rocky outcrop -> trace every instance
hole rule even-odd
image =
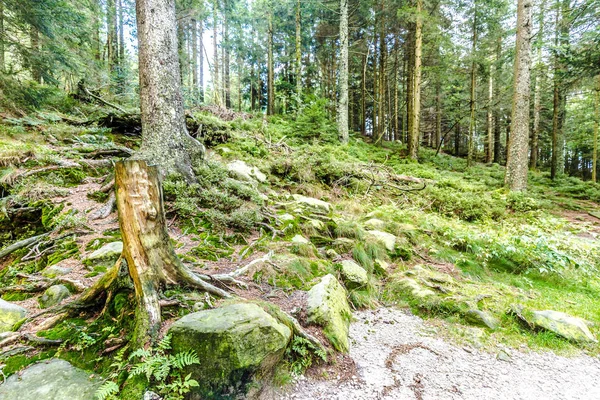
[[[66,361],[58,359],[52,359],[48,361],[43,361],[27,368],[20,373],[14,374],[7,378],[5,383],[0,386],[0,399],[5,400],[89,400],[95,398],[95,393],[101,382],[98,378],[91,378],[92,374],[75,367]]]
[[[5,332],[13,330],[15,324],[22,320],[27,315],[27,309],[20,306],[1,299],[0,300],[0,332]]]
[[[231,389],[235,392],[244,392],[246,384],[253,380],[269,375],[275,365],[280,362],[292,335],[291,329],[279,322],[257,305],[250,303],[233,303],[214,309],[201,311],[184,316],[172,325],[169,332],[172,336],[172,346],[174,353],[194,350],[201,358],[201,363],[190,367],[186,373],[192,373],[192,378],[200,383],[198,390],[203,399],[217,397]]]
[[[322,278],[320,282],[309,290],[307,302],[307,318],[309,322],[322,326],[325,334],[335,348],[340,351],[345,352],[349,351],[349,342],[348,337],[349,325],[351,318],[351,311],[347,299],[347,294],[344,288],[333,275],[329,274]]]

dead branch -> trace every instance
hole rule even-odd
[[[0,259],[1,259],[14,252],[22,248],[30,246],[37,243],[51,234],[53,232],[49,232],[43,234],[31,237],[14,243],[6,247],[0,251]]]
[[[122,108],[114,104],[109,102],[101,97],[96,95],[91,92],[85,87],[83,85],[81,86],[86,94],[91,97],[102,103],[123,113],[127,112]]]

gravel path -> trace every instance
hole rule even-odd
[[[304,378],[298,379],[289,393],[282,397],[288,399],[344,399],[504,399],[600,399],[600,358],[585,356],[567,358],[548,353],[526,353],[510,350],[508,361],[499,360],[496,355],[464,347],[459,347],[440,339],[429,337],[423,332],[425,327],[422,319],[405,311],[384,308],[377,310],[354,313],[355,321],[350,328],[351,346],[350,355],[357,365],[357,376],[342,382],[338,380],[320,381]]]

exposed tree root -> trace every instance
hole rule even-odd
[[[108,217],[114,208],[116,203],[116,198],[113,190],[109,195],[109,196],[105,204],[90,214],[88,218],[89,221],[100,219],[104,219]]]

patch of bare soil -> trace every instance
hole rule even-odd
[[[496,354],[465,347],[460,347],[439,338],[432,327],[420,318],[405,310],[383,308],[376,310],[362,311],[354,314],[355,320],[351,325],[350,332],[351,345],[349,357],[356,365],[356,372],[347,381],[336,375],[314,377],[312,373],[296,379],[292,386],[273,395],[272,399],[341,400],[402,399],[462,399],[515,399],[564,399],[583,400],[600,398],[600,380],[593,378],[600,375],[600,358],[583,355],[570,358],[558,356],[550,352],[540,353],[501,349],[511,355],[507,361],[499,360]]]

